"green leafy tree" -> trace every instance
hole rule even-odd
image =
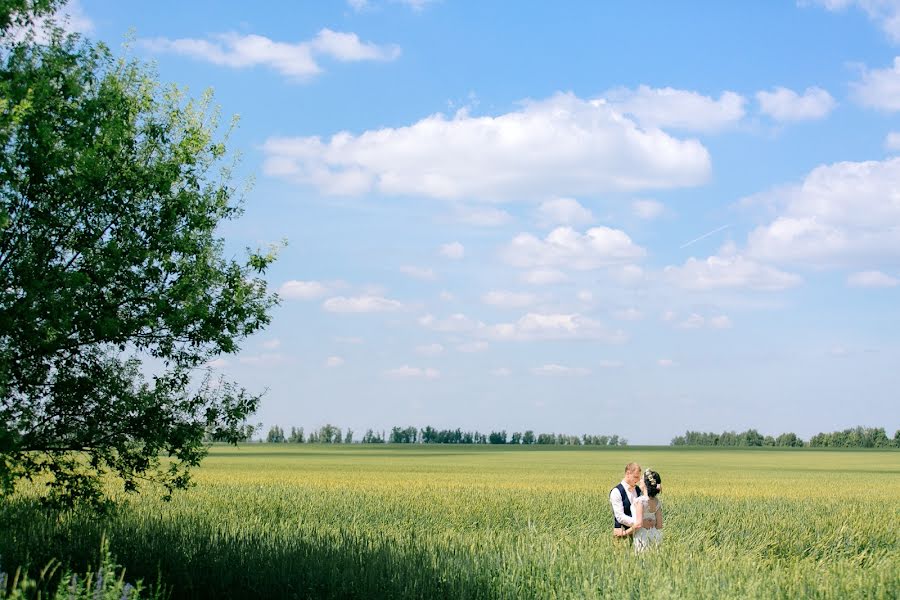
[[[275,425],[270,428],[267,435],[266,442],[269,443],[283,443],[287,441],[285,435],[284,430],[279,426]]]
[[[144,479],[164,485],[165,496],[189,485],[189,472],[207,453],[206,438],[235,442],[245,437],[245,419],[256,410],[260,398],[223,379],[197,378],[204,365],[218,355],[238,352],[241,340],[266,326],[277,297],[269,293],[262,277],[275,254],[249,251],[246,260],[227,258],[216,228],[240,215],[240,195],[230,181],[231,166],[211,100],[191,101],[175,88],[163,88],[148,69],[135,61],[116,60],[107,49],[54,29],[44,44],[10,31],[55,8],[56,2],[16,0],[0,4],[0,265],[0,494],[10,494],[22,478],[48,482],[47,503],[68,506],[79,500],[105,502],[101,482],[112,475],[130,492]]]

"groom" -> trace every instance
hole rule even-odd
[[[627,530],[636,523],[632,515],[631,507],[637,497],[641,495],[641,489],[637,486],[641,478],[641,467],[636,463],[631,462],[625,468],[625,475],[622,481],[611,490],[609,497],[613,512],[614,520],[614,537],[619,538],[631,535]]]

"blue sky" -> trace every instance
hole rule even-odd
[[[900,346],[900,2],[881,0],[732,3],[500,3],[440,1],[269,2],[262,9],[243,2],[117,2],[83,0],[69,5],[73,27],[118,48],[132,30],[132,54],[156,63],[160,79],[186,86],[194,96],[211,87],[224,113],[242,117],[230,146],[242,154],[239,178],[255,178],[243,218],[222,228],[230,251],[288,239],[268,279],[283,299],[268,330],[212,366],[265,397],[257,419],[267,425],[316,427],[329,422],[358,432],[400,425],[619,434],[636,443],[664,443],[686,429],[794,431],[802,436],[862,424],[897,429]]]

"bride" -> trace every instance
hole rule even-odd
[[[647,469],[644,473],[644,480],[646,495],[639,496],[634,504],[635,518],[633,541],[635,552],[639,552],[660,544],[662,540],[663,516],[661,499],[657,496],[662,492],[661,477],[657,472]]]

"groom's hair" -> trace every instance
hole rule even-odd
[[[636,469],[640,471],[640,466],[639,464],[634,462],[629,462],[625,467],[625,473],[627,473]]]

